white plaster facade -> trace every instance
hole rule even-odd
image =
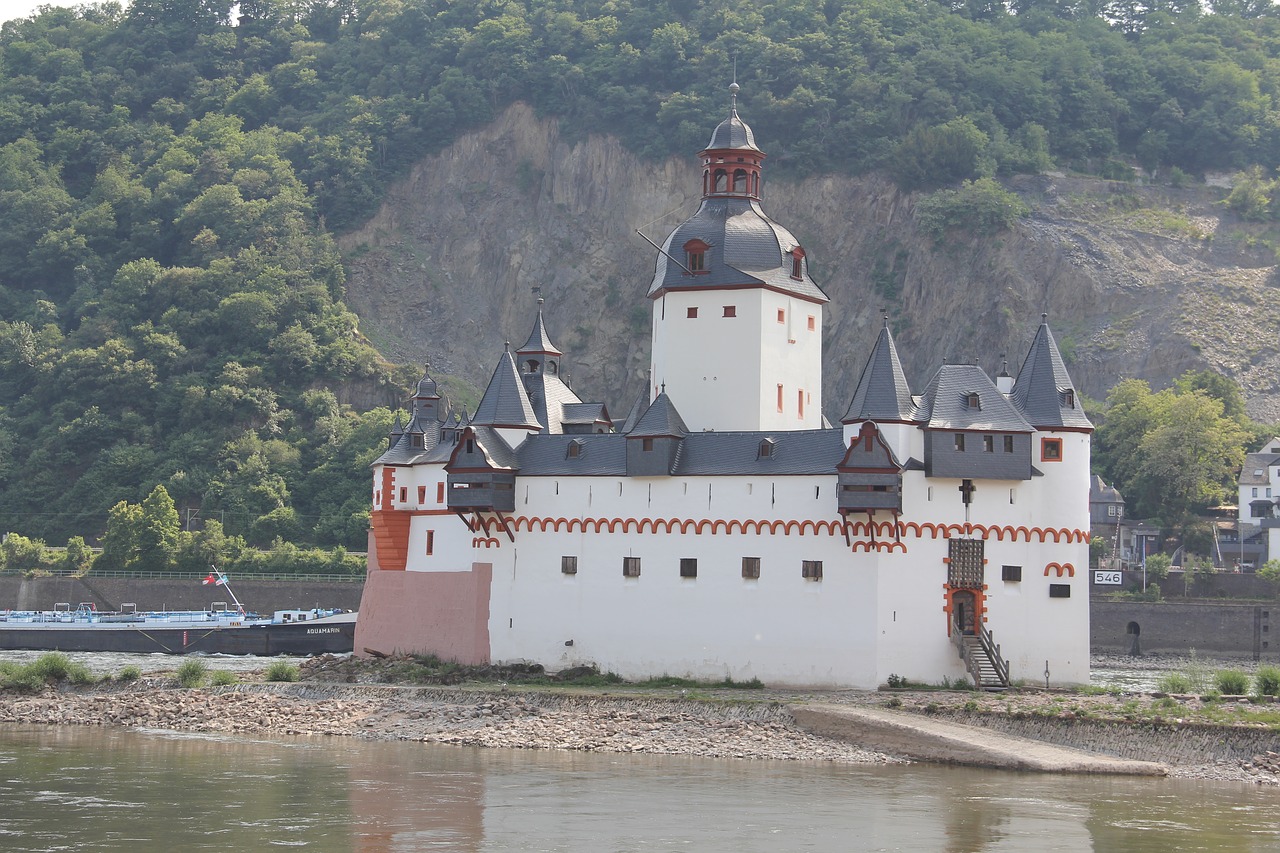
[[[652,388],[613,434],[587,434],[572,418],[531,426],[530,380],[501,361],[473,423],[436,419],[434,382],[423,376],[410,425],[391,434],[391,448],[375,463],[369,570],[357,631],[356,650],[448,653],[469,663],[536,662],[552,670],[588,664],[632,678],[664,675],[760,681],[775,685],[875,688],[893,675],[931,683],[969,675],[952,639],[989,630],[1014,679],[1069,685],[1089,680],[1088,579],[1090,424],[1075,407],[1075,393],[1044,319],[1017,381],[996,385],[976,368],[941,368],[926,395],[910,394],[886,323],[841,427],[822,429],[822,292],[809,279],[795,240],[748,200],[709,191],[687,234],[667,245],[709,246],[704,280],[660,258],[653,288]],[[751,218],[759,238],[724,237],[743,258],[774,254],[777,269],[719,267],[717,236],[707,230],[726,217],[699,215],[716,203]],[[716,164],[737,147],[763,159],[735,110],[712,138]],[[982,549],[976,578],[948,565],[953,541]],[[587,406],[557,385],[563,404]],[[545,331],[540,311],[531,341]]]

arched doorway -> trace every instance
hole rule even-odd
[[[1135,621],[1130,621],[1127,626],[1126,633],[1130,638],[1130,642],[1128,654],[1131,656],[1140,656],[1140,625]]]
[[[977,634],[978,604],[976,595],[972,590],[963,589],[954,591],[952,597],[952,615],[953,625],[964,635],[973,635]]]

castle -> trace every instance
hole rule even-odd
[[[375,463],[367,577],[357,626],[356,649],[429,653],[466,663],[537,662],[553,671],[589,663],[631,679],[666,674],[706,679],[760,680],[769,685],[873,688],[895,675],[915,681],[968,680],[990,687],[1021,679],[1063,684],[1088,682],[1089,424],[1044,317],[1018,374],[990,377],[974,364],[943,364],[918,396],[909,387],[886,319],[838,428],[823,418],[821,332],[826,294],[809,276],[807,251],[760,206],[763,153],[733,106],[701,154],[703,201],[661,246],[648,296],[652,306],[651,384],[620,425],[600,403],[583,402],[561,378],[561,354],[548,334],[541,305],[526,343],[503,352],[474,415],[450,411],[428,371],[414,390],[409,423],[396,422],[387,450]]]

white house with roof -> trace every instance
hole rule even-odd
[[[1267,554],[1270,559],[1280,554],[1280,514],[1276,511],[1280,503],[1280,437],[1273,437],[1258,452],[1246,454],[1239,478],[1238,499],[1240,534],[1242,538],[1261,529],[1266,531]]]
[[[652,382],[619,425],[599,403],[585,403],[559,379],[562,354],[550,340],[541,303],[526,345],[502,353],[481,402],[471,417],[448,410],[428,372],[416,387],[409,423],[397,425],[374,469],[368,575],[357,628],[356,650],[431,653],[469,663],[537,662],[552,670],[587,664],[631,678],[662,675],[760,681],[775,685],[873,688],[895,674],[916,681],[968,678],[992,687],[1018,678],[1077,684],[1088,681],[1088,558],[1091,431],[1044,316],[1018,375],[992,378],[974,364],[943,364],[918,396],[909,387],[886,319],[839,426],[829,426],[822,414],[822,310],[829,298],[809,276],[806,250],[760,206],[763,153],[733,108],[701,153],[702,205],[663,244],[648,293],[652,308]]]

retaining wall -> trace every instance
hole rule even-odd
[[[1115,601],[1095,598],[1091,600],[1090,647],[1094,654],[1132,654],[1136,653],[1187,654],[1193,649],[1198,653],[1216,657],[1240,657],[1273,663],[1280,662],[1280,637],[1273,636],[1273,626],[1280,631],[1280,603],[1193,601],[1186,600],[1154,602]]]
[[[232,601],[222,587],[202,585],[198,580],[166,580],[115,578],[95,579],[90,575],[83,578],[24,578],[17,576],[0,576],[0,609],[29,610],[53,610],[56,603],[65,602],[73,607],[82,602],[92,602],[99,610],[116,610],[124,602],[136,603],[138,610],[181,609],[207,609],[213,601]],[[281,609],[333,607],[355,610],[359,607],[364,582],[302,582],[235,580],[232,585],[237,597],[251,611],[266,613]]]

